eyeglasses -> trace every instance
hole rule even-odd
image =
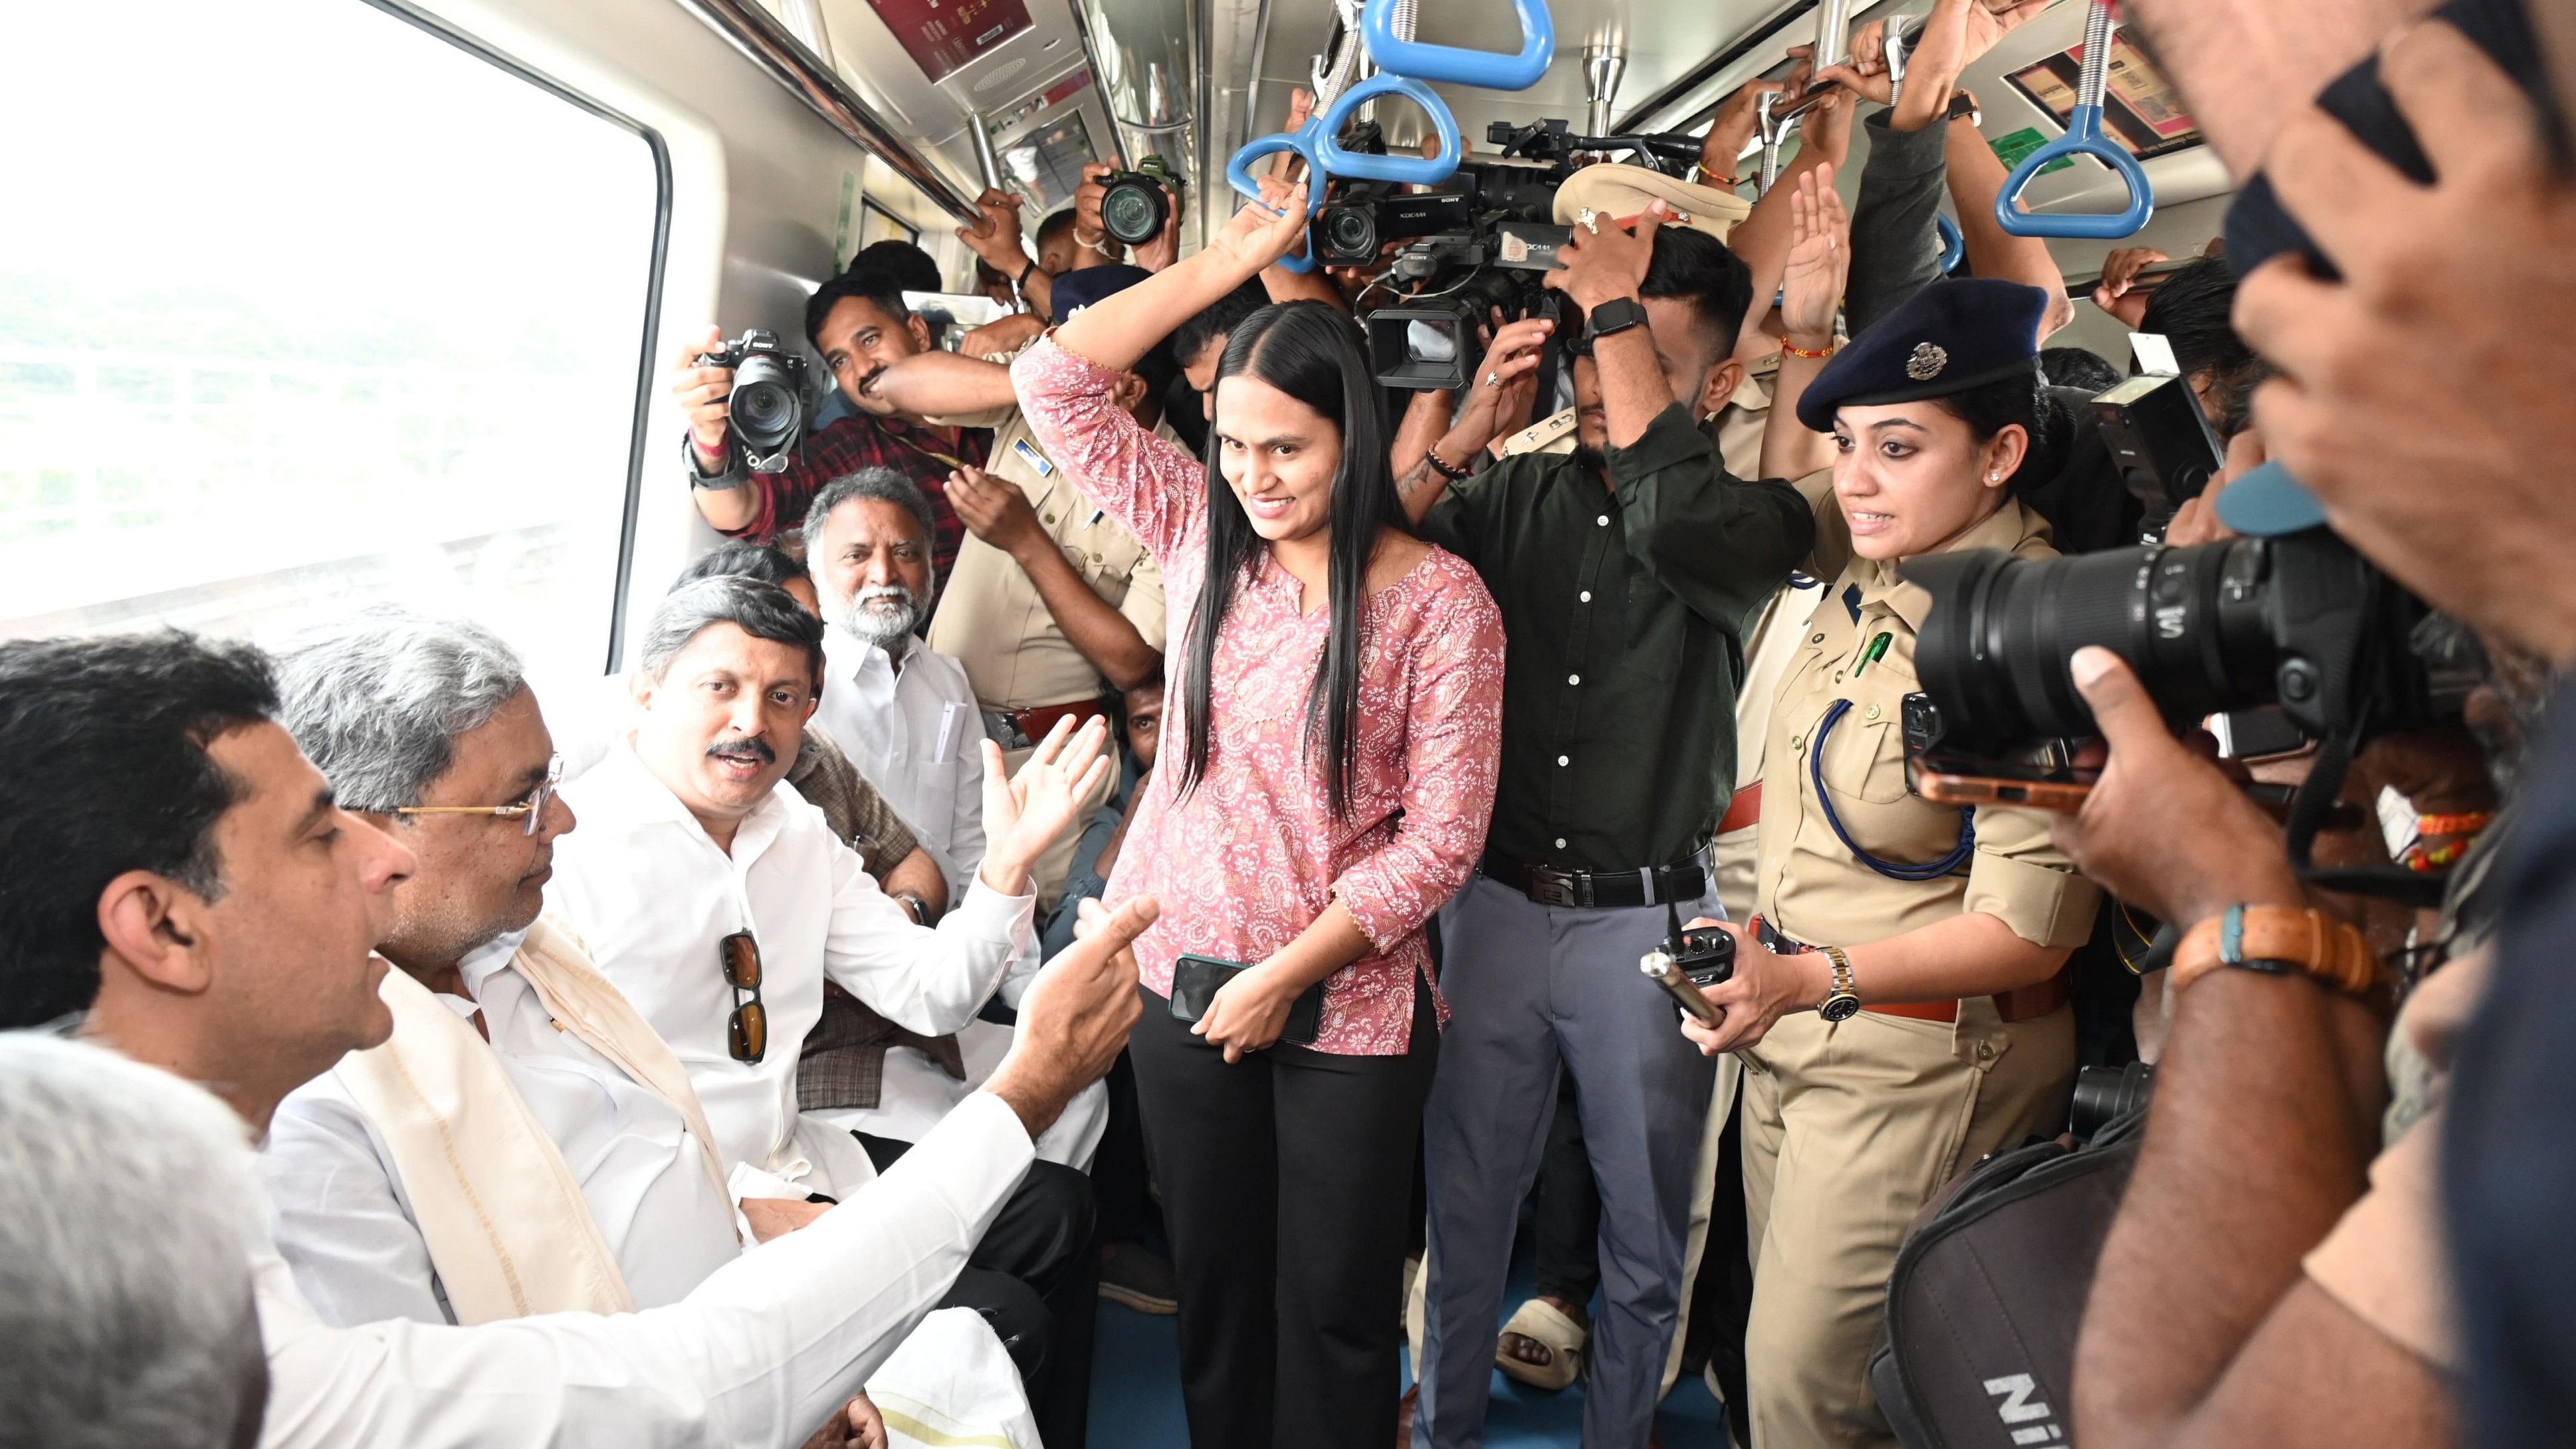
[[[565,763],[559,753],[550,758],[546,776],[525,800],[514,804],[490,806],[399,807],[390,812],[397,815],[470,814],[489,815],[506,819],[524,819],[523,835],[532,836],[537,832],[548,804],[560,785]]]
[[[733,1060],[758,1064],[765,1056],[766,1034],[765,1010],[761,1000],[761,957],[754,937],[746,931],[726,935],[719,943],[720,963],[725,981],[735,992],[735,1003],[728,1022],[728,1048]],[[750,996],[748,1003],[741,999],[746,991]]]

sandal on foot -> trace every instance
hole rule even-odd
[[[1501,1330],[1506,1337],[1516,1335],[1548,1350],[1547,1362],[1528,1362],[1514,1356],[1498,1344],[1495,1365],[1515,1380],[1549,1391],[1563,1390],[1580,1375],[1583,1355],[1588,1339],[1588,1328],[1544,1300],[1535,1297],[1523,1303]]]

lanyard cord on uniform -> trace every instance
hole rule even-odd
[[[1920,865],[1881,860],[1860,845],[1843,825],[1832,803],[1820,770],[1825,744],[1831,730],[1852,707],[1849,699],[1837,699],[1825,714],[1810,739],[1809,771],[1816,799],[1831,830],[1858,862],[1884,877],[1909,882],[1927,882],[1949,875],[1968,863],[1974,851],[1973,810],[1962,806],[1960,836],[1956,849],[1940,859]]]

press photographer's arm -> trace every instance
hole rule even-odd
[[[2074,1439],[2089,1446],[2312,1444],[2432,1445],[2452,1442],[2448,1390],[2428,1363],[2371,1327],[2302,1271],[2302,1262],[2362,1194],[2379,1139],[2382,1024],[2370,1008],[2306,975],[2216,968],[2184,984],[2159,1069],[2143,1149],[2100,1259],[2076,1354]],[[2111,750],[2082,813],[2060,820],[2056,839],[2083,870],[2117,895],[2185,930],[2238,905],[2303,908],[2309,903],[2273,824],[2214,763],[2174,738],[2135,675],[2107,649],[2077,653],[2072,670]]]

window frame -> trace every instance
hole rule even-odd
[[[613,675],[622,669],[627,613],[638,534],[649,440],[649,416],[657,373],[655,347],[659,331],[674,211],[674,174],[668,146],[658,130],[497,49],[451,23],[404,0],[358,0],[380,12],[420,30],[641,138],[647,144],[653,163],[657,196],[630,437],[629,458],[609,619],[605,672]]]

